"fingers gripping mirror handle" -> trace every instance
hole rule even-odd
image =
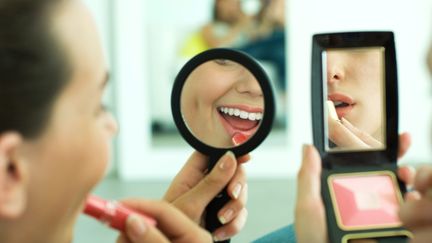
[[[212,233],[218,228],[222,226],[222,223],[220,222],[218,217],[218,213],[223,207],[225,205],[230,201],[230,197],[228,194],[226,186],[208,205],[206,208],[205,224],[205,228],[211,233]],[[210,172],[213,168],[222,155],[218,156],[210,157],[208,171]],[[228,240],[222,241],[217,241],[220,242],[228,243],[230,242],[229,238]]]
[[[205,226],[208,231],[212,233],[213,232],[218,228],[222,226],[222,224],[219,220],[218,217],[218,213],[222,208],[230,199],[230,198],[227,192],[226,187],[222,192],[215,197],[209,204],[206,209]],[[220,242],[224,242],[228,243],[230,242],[229,238],[228,240],[222,241],[217,241]]]

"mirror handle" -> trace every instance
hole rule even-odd
[[[211,233],[212,233],[218,228],[222,226],[222,224],[219,220],[218,217],[218,213],[220,209],[230,201],[230,195],[229,197],[227,190],[227,186],[207,205],[206,209],[205,224],[205,228]],[[209,160],[209,164],[208,171],[210,172],[213,168],[217,162],[222,156],[223,155],[219,156],[210,156]],[[219,241],[217,242],[229,243],[230,239],[223,241]]]

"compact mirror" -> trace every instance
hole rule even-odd
[[[327,229],[330,242],[350,242],[356,239],[374,239],[380,242],[406,242],[411,233],[403,228],[398,215],[398,209],[403,202],[403,196],[406,191],[405,185],[397,178],[398,130],[398,85],[395,42],[393,33],[386,31],[363,32],[320,33],[313,36],[312,54],[311,95],[314,143],[320,154],[323,169],[321,175],[321,192],[326,211]]]
[[[385,47],[364,47],[362,48],[343,48],[327,49],[322,52],[323,76],[323,90],[325,123],[326,135],[326,151],[350,151],[373,150],[381,150],[385,149],[386,128],[385,113]]]
[[[260,144],[270,132],[274,118],[274,95],[268,77],[263,69],[253,58],[242,52],[223,48],[218,48],[205,51],[199,54],[186,63],[177,76],[173,87],[171,103],[174,121],[180,133],[189,144],[197,150],[209,157],[209,172],[213,167],[220,157],[230,150],[238,157],[250,152]],[[217,216],[218,212],[230,199],[225,190],[210,203],[207,208],[205,223],[207,229],[211,232],[221,226]]]

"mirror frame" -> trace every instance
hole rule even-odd
[[[322,54],[323,71],[326,73],[322,75],[323,81],[323,95],[324,115],[326,116],[324,120],[324,125],[325,129],[324,134],[327,139],[324,139],[325,149],[328,152],[346,152],[359,151],[357,152],[365,151],[369,151],[376,150],[374,151],[384,150],[386,145],[385,137],[386,139],[385,129],[382,129],[382,134],[384,141],[381,141],[383,145],[378,148],[350,148],[338,147],[330,148],[330,142],[329,135],[330,131],[328,123],[328,115],[325,111],[327,108],[327,104],[325,104],[328,98],[328,82],[327,78],[328,74],[328,59],[323,59],[328,57],[327,53],[330,51],[335,51],[339,52],[348,51],[356,51],[356,52],[373,50],[371,51],[380,50],[380,61],[382,65],[382,71],[379,82],[380,82],[382,107],[381,120],[380,125],[381,123],[382,128],[385,128],[386,121],[385,110],[386,109],[385,90],[385,47],[359,47],[357,48],[329,48],[323,51]]]
[[[251,57],[245,53],[231,49],[225,48],[215,48],[203,52],[197,55],[187,62],[178,73],[173,86],[171,97],[171,107],[174,121],[180,133],[187,142],[195,149],[207,155],[224,154],[227,150],[231,150],[237,157],[248,153],[261,144],[270,132],[274,120],[275,106],[273,91],[269,78],[263,68]],[[195,137],[186,125],[181,112],[181,96],[184,84],[189,76],[198,66],[214,59],[227,59],[238,63],[243,66],[251,72],[257,80],[262,90],[264,98],[264,114],[258,129],[251,138],[241,145],[230,148],[219,148],[208,145]]]
[[[367,165],[396,163],[398,147],[398,97],[396,56],[395,49],[394,36],[392,32],[385,31],[381,32],[377,31],[369,32],[355,32],[333,33],[317,34],[313,36],[312,45],[312,71],[311,75],[312,101],[312,111],[313,137],[314,143],[323,159],[323,167],[330,168],[334,166],[342,166],[347,164],[356,165]],[[386,122],[385,130],[386,144],[385,149],[380,150],[352,151],[326,151],[325,146],[325,124],[324,117],[323,77],[324,73],[322,59],[322,53],[328,49],[335,48],[359,48],[362,47],[385,47],[384,56],[385,78],[384,82]]]

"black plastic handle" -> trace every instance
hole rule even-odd
[[[226,203],[230,201],[230,196],[229,196],[227,191],[227,187],[225,187],[208,205],[206,208],[205,224],[205,228],[211,233],[212,233],[218,228],[222,226],[222,224],[219,220],[218,217],[218,213],[223,207]],[[221,156],[210,156],[209,160],[208,173],[211,171],[218,161],[223,155],[219,155]],[[222,241],[218,241],[218,242],[229,243],[230,239]]]

